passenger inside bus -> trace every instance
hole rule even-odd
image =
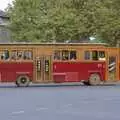
[[[104,62],[105,58],[105,51],[92,51],[92,56],[93,60],[103,60]]]
[[[69,51],[67,50],[63,50],[62,53],[62,60],[69,60]]]
[[[91,56],[90,51],[85,51],[84,54],[84,59],[86,60],[90,60]]]
[[[11,54],[11,60],[16,60],[17,56],[17,51],[13,50]]]
[[[18,51],[20,52],[17,52],[17,58],[18,60],[22,60],[23,56],[23,55],[22,51]]]
[[[55,51],[54,56],[54,60],[60,60],[60,51]]]
[[[32,60],[32,52],[30,51],[12,51],[11,58],[13,60]]]
[[[1,60],[5,60],[5,55],[4,52],[1,56]]]
[[[99,51],[99,60],[104,60],[102,61],[106,60],[105,56],[105,52],[103,51]]]
[[[77,56],[76,58],[76,51],[70,51],[70,60],[76,60]]]
[[[1,51],[0,52],[0,59],[3,60],[32,60],[32,51],[26,50],[22,50],[24,51],[20,50],[13,50],[11,51],[7,50],[3,50]]]
[[[29,60],[32,59],[32,53],[29,51],[25,51],[24,54],[24,58],[25,60]]]
[[[9,57],[9,51],[8,50],[4,50],[1,54],[1,60],[9,60],[10,55]]]
[[[73,51],[64,50],[60,51],[55,51],[54,54],[54,60],[61,60],[61,57],[62,59],[63,60],[76,60],[77,58],[76,51]],[[61,56],[62,54],[62,57]]]
[[[92,57],[92,60],[105,60],[105,51],[98,51],[94,50],[96,51],[85,51],[84,54],[84,59],[87,60],[91,60]]]

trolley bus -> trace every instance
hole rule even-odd
[[[109,75],[113,72],[114,75],[112,76],[114,80],[119,80],[120,78],[120,61],[119,63],[120,58],[119,57],[120,53],[119,48],[110,48],[105,45],[107,44],[93,43],[41,43],[10,43],[6,44],[0,44],[0,83],[14,82],[17,86],[29,86],[30,82],[38,84],[43,83],[65,83],[70,82],[68,83],[77,82],[84,82],[84,84],[89,85],[98,85],[102,82],[105,82],[109,80]]]

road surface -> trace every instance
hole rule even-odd
[[[120,86],[100,86],[96,87],[88,86],[90,87],[84,86],[64,86],[62,87],[30,87],[26,88],[6,87],[0,87],[0,120],[120,120]]]

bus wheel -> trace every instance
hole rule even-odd
[[[95,85],[100,85],[101,82],[100,75],[96,73],[92,74],[91,74],[89,78],[89,84],[92,85],[97,86]]]
[[[25,87],[29,86],[30,81],[29,77],[25,75],[22,75],[18,77],[16,81],[16,85],[19,87]]]

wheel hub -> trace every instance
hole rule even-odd
[[[25,83],[26,81],[25,77],[24,79],[23,77],[21,80],[22,83]]]

